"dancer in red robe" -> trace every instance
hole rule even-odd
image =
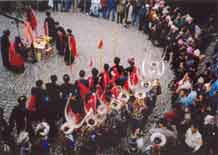
[[[82,69],[79,73],[79,75],[80,79],[76,81],[76,85],[78,88],[80,93],[80,97],[83,99],[85,99],[86,95],[90,92],[89,87],[88,80],[85,79],[85,71],[83,70]]]
[[[112,76],[112,81],[115,82],[119,79],[123,68],[124,67],[120,65],[120,58],[119,57],[115,57],[114,60],[114,66],[110,69],[110,73]]]
[[[97,68],[93,68],[91,72],[92,74],[93,75],[89,77],[88,80],[89,89],[92,91],[96,91],[98,82],[98,74],[99,72]]]
[[[11,43],[10,46],[9,50],[9,54],[10,70],[11,70],[17,73],[23,73],[25,69],[24,65],[24,61],[20,54],[15,50],[15,43]]]
[[[139,82],[138,68],[135,66],[135,59],[134,58],[130,58],[129,60],[128,58],[128,62],[130,66],[126,69],[129,73],[130,83],[133,87],[134,86],[138,84]]]
[[[101,85],[104,90],[106,89],[108,85],[111,81],[111,79],[109,69],[109,65],[107,64],[104,65],[104,69],[103,73],[101,73],[100,77],[101,75]]]
[[[73,64],[75,57],[76,57],[78,56],[76,42],[75,38],[72,34],[72,32],[69,28],[67,31],[68,32],[67,39],[68,43],[67,41],[67,47],[64,58],[66,65],[69,65]]]

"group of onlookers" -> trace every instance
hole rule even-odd
[[[210,59],[207,59],[207,48],[211,40],[211,34],[215,32],[214,30],[215,26],[214,20],[210,18],[210,25],[198,25],[193,17],[179,8],[168,7],[163,1],[157,1],[151,9],[148,26],[148,34],[153,44],[164,48],[163,56],[166,61],[170,61],[175,77],[170,86],[172,93],[172,101],[171,99],[172,109],[163,114],[163,117],[158,124],[156,130],[164,135],[169,142],[162,149],[162,153],[170,154],[191,154],[214,155],[218,153],[217,147],[213,144],[217,143],[218,131],[217,121],[218,93],[218,73]],[[173,139],[174,143],[170,143]]]
[[[91,0],[82,0],[77,2],[75,1],[67,0],[66,2],[62,1],[54,0],[54,5],[53,10],[56,11],[68,11],[75,10],[75,8],[80,8],[82,12],[86,12],[88,14],[92,16],[98,17],[102,17],[105,19],[110,19],[110,17],[112,21],[117,21],[117,23],[123,24],[127,26],[131,24],[136,25],[140,25],[140,30],[145,29],[142,27],[145,20],[148,15],[150,7],[149,3],[147,1],[141,0],[135,1],[137,0],[101,0],[97,1]],[[62,9],[57,9],[60,8]]]

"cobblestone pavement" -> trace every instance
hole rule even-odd
[[[51,74],[57,74],[59,78],[59,82],[62,81],[63,74],[67,73],[71,75],[72,81],[78,77],[78,71],[81,69],[85,69],[89,74],[90,72],[89,62],[93,61],[93,66],[100,67],[100,55],[102,54],[102,62],[112,63],[113,57],[117,56],[121,57],[122,64],[126,65],[127,59],[130,57],[135,57],[138,64],[140,66],[143,60],[149,61],[148,53],[152,54],[151,55],[150,59],[157,61],[161,59],[162,49],[153,46],[150,41],[147,40],[147,36],[138,31],[134,28],[127,29],[113,22],[88,16],[80,13],[53,13],[54,19],[58,21],[66,28],[71,28],[78,44],[79,57],[71,68],[64,65],[63,58],[56,55],[53,56],[48,59],[35,64],[26,64],[26,70],[24,74],[16,75],[4,69],[0,61],[0,107],[3,107],[5,111],[5,116],[7,119],[12,109],[16,104],[17,97],[22,94],[29,94],[31,88],[37,79],[41,79],[47,82]],[[159,97],[157,106],[153,113],[149,118],[148,130],[150,127],[155,117],[160,115],[164,111],[170,108],[169,107],[170,92],[168,88],[168,84],[173,77],[169,64],[165,64],[165,72],[161,78],[161,82],[163,91],[161,96]],[[11,38],[17,35],[16,26],[8,19],[4,17],[0,17],[0,32],[8,27],[12,32]],[[101,38],[104,42],[104,48],[101,52],[97,48],[97,43]],[[37,13],[41,26],[45,18],[44,13]],[[38,31],[39,35],[42,31],[42,27],[40,27]]]

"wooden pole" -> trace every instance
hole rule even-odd
[[[99,51],[99,69],[102,69],[103,67],[103,48],[100,48]]]

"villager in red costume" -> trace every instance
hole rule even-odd
[[[129,73],[130,82],[132,86],[134,86],[138,84],[139,82],[138,69],[135,65],[135,59],[134,58],[130,58],[128,61],[128,62],[130,66],[126,69]]]
[[[110,73],[112,76],[112,81],[115,82],[120,78],[122,70],[123,70],[123,66],[120,65],[120,58],[116,57],[114,59],[114,66],[110,69]]]
[[[101,73],[100,77],[101,75],[101,82],[100,80],[102,88],[105,90],[110,82],[111,82],[111,79],[109,69],[109,65],[107,64],[104,65],[104,69],[103,73]]]
[[[120,61],[120,58],[116,57],[114,59],[114,64],[112,68],[111,67],[110,72],[113,77],[117,74],[118,74],[118,69]]]
[[[24,65],[24,61],[20,54],[17,52],[16,53],[15,47],[15,43],[11,43],[10,46],[9,51],[9,55],[10,69],[15,72],[18,73],[23,73],[25,69]]]
[[[69,28],[67,31],[68,32],[67,41],[67,48],[65,54],[64,60],[65,60],[66,65],[70,65],[74,62],[74,58],[78,56],[76,44],[76,41],[73,35],[72,36],[72,32]]]
[[[89,89],[92,91],[96,91],[97,86],[98,82],[98,73],[99,73],[97,69],[95,68],[93,68],[91,72],[92,74],[93,75],[89,77],[88,80]]]
[[[76,81],[76,85],[78,88],[80,93],[80,97],[83,99],[85,99],[86,95],[90,92],[88,81],[88,80],[85,79],[85,71],[83,70],[82,69],[79,73],[80,79]]]
[[[132,71],[130,74],[130,79],[131,85],[137,85],[139,82],[139,78],[137,72],[137,67],[135,66],[133,66]]]
[[[67,42],[66,32],[65,31],[63,27],[59,25],[59,22],[54,23],[56,24],[56,48],[58,52],[59,55],[63,56],[66,50]]]

